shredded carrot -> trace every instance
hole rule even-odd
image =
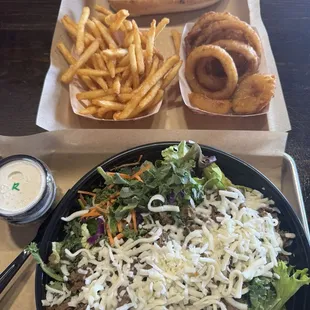
[[[118,173],[120,177],[122,177],[124,179],[130,179],[131,177],[129,175],[121,173]],[[110,176],[113,176],[117,173],[113,172],[108,172],[106,173]]]
[[[140,176],[135,176],[135,179],[138,180],[138,181],[143,183],[143,181]]]
[[[116,235],[116,237],[118,240],[123,238],[124,236],[124,234],[122,233],[118,233],[120,234]]]
[[[138,231],[137,228],[136,214],[135,210],[131,210],[131,212],[133,224],[134,231],[137,232]]]
[[[89,210],[89,212],[81,216],[81,218],[96,217],[101,216],[101,212],[100,214],[96,209],[97,208],[93,208]]]
[[[119,232],[121,233],[123,231],[123,227],[121,222],[117,222],[117,227]]]
[[[96,194],[91,192],[85,191],[78,191],[79,194],[89,195],[92,196],[96,196]]]
[[[101,213],[107,214],[107,211],[99,207],[100,206],[95,206],[95,209],[99,212],[103,212]]]
[[[143,167],[132,176],[132,178],[137,178],[135,177],[139,176],[149,169],[150,169],[151,165],[149,164],[148,164]]]
[[[106,228],[109,240],[110,245],[113,246],[114,244],[114,240],[109,227],[107,223],[106,226]]]
[[[143,156],[144,155],[140,155],[138,160],[137,162],[129,163],[118,166],[111,169],[111,171],[114,171],[124,167],[135,166],[139,164]]]
[[[106,188],[111,189],[112,189],[114,185],[115,184],[111,184]]]

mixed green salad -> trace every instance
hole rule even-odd
[[[162,158],[155,162],[143,161],[142,155],[137,162],[116,167],[111,171],[105,171],[99,166],[97,170],[102,177],[102,185],[90,191],[82,189],[76,194],[81,209],[61,219],[65,222],[65,236],[62,241],[52,242],[52,252],[47,263],[42,261],[36,244],[30,244],[27,249],[52,281],[46,286],[46,297],[41,303],[50,310],[81,309],[123,310],[128,309],[223,309],[284,310],[286,302],[304,285],[310,284],[308,269],[296,270],[289,263],[290,253],[285,250],[295,237],[292,233],[281,231],[278,215],[279,210],[257,190],[235,185],[227,178],[216,163],[216,158],[203,156],[200,145],[183,141],[162,151]]]

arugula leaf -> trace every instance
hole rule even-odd
[[[185,156],[187,152],[188,152],[190,148],[187,146],[186,141],[183,141],[179,143],[179,145],[170,146],[170,147],[162,151],[161,153],[164,160],[165,161],[172,161],[177,160]]]
[[[214,186],[218,189],[223,190],[232,185],[231,181],[227,178],[226,177],[217,164],[213,163],[207,167],[203,170],[203,173],[207,181],[205,185],[207,189],[212,189]]]
[[[97,172],[104,178],[105,182],[106,185],[110,185],[113,184],[113,177],[109,175],[104,171],[102,167],[97,167]]]
[[[41,267],[44,272],[49,276],[55,280],[59,282],[64,282],[63,277],[55,272],[52,268],[48,267],[43,261],[40,256],[38,247],[36,243],[35,242],[32,242],[26,247],[25,251],[26,251],[31,254],[36,261]]]
[[[307,268],[300,270],[293,271],[295,270],[292,266],[288,266],[285,262],[279,260],[278,266],[273,269],[274,272],[280,276],[280,279],[273,280],[273,284],[276,291],[277,295],[280,300],[273,308],[275,310],[281,310],[285,303],[304,285],[310,285],[310,279],[308,275],[308,270]]]
[[[113,213],[112,215],[110,211],[110,213],[108,219],[108,223],[110,230],[113,236],[114,235],[116,234],[118,230],[117,229],[117,222]]]

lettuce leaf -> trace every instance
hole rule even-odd
[[[227,189],[227,187],[232,185],[231,181],[226,177],[217,164],[213,163],[212,164],[205,168],[203,171],[204,176],[207,180],[205,184],[206,188],[211,189],[214,187],[221,190]]]
[[[274,272],[279,275],[280,279],[273,279],[262,277],[253,279],[250,284],[249,289],[249,298],[251,305],[250,310],[281,310],[285,309],[285,305],[288,300],[304,285],[310,285],[310,279],[307,273],[308,269],[299,270],[295,271],[293,267],[288,265],[283,261],[279,261],[278,266],[273,269]]]

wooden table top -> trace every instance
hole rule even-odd
[[[43,1],[35,0],[0,0],[0,64],[0,92],[1,104],[0,113],[1,117],[0,128],[0,135],[28,135],[44,131],[35,125],[35,120],[43,82],[49,66],[49,56],[51,42],[61,0],[47,0]],[[308,104],[308,98],[310,66],[310,26],[310,2],[306,0],[297,0],[293,1],[285,0],[261,0],[262,17],[267,29],[278,68],[284,94],[287,105],[292,127],[287,144],[287,151],[296,161],[299,171],[304,198],[308,212],[310,216],[310,161],[308,157],[310,150],[310,108]]]

